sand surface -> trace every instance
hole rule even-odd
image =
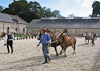
[[[88,45],[85,43],[84,38],[75,38],[77,39],[76,48],[76,54],[72,55],[73,51],[72,47],[68,47],[68,49],[66,51],[67,57],[64,57],[64,54],[57,56],[56,55],[55,51],[53,47],[49,47],[49,54],[51,58],[51,62],[46,64],[42,64],[44,61],[44,59],[41,48],[41,44],[38,48],[38,50],[36,49],[36,45],[37,45],[39,41],[35,39],[19,40],[14,40],[14,46],[13,44],[14,49],[14,53],[13,54],[9,53],[7,53],[7,49],[5,45],[4,47],[4,40],[1,40],[0,43],[0,71],[100,71],[100,38],[97,38],[97,40],[95,42],[96,45],[94,46],[91,45],[93,44],[88,44]],[[59,45],[57,48],[59,53],[60,53],[61,48]]]

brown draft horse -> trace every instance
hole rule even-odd
[[[89,44],[89,40],[91,40],[91,36],[92,35],[89,34],[85,35],[85,43],[87,39]]]
[[[68,46],[72,46],[74,50],[73,53],[73,54],[77,53],[75,51],[76,42],[76,38],[74,37],[68,37],[67,34],[61,32],[59,36],[58,35],[58,40],[61,39],[62,39],[62,42],[60,44],[62,48],[61,52],[60,53],[61,55],[63,51],[65,55],[66,58],[66,50]]]
[[[5,33],[2,33],[0,34],[2,37],[3,40],[3,36],[4,38],[7,33],[3,32]]]
[[[79,33],[81,34],[76,35],[76,37],[83,37],[83,33]]]
[[[51,47],[54,47],[56,52],[56,56],[58,56],[57,48],[56,48],[59,44],[60,46],[60,39],[58,42],[57,39],[57,35],[47,28],[45,28],[47,33],[50,35],[52,41],[51,42],[55,41],[57,42],[51,43]],[[40,40],[41,36],[41,30],[38,37],[37,36],[38,40]],[[40,30],[42,29],[41,27]]]

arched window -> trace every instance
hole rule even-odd
[[[25,33],[25,28],[23,28],[23,33]]]

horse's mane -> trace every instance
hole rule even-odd
[[[67,37],[69,36],[67,34],[62,32],[61,30],[60,33],[64,33],[62,34]]]
[[[46,32],[51,33],[55,36],[56,36],[55,33],[53,33],[50,29],[46,28]]]
[[[67,37],[69,36],[65,33],[62,34],[65,35]]]

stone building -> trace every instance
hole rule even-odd
[[[29,24],[18,16],[16,15],[4,14],[6,13],[0,13],[0,33],[4,33],[2,32],[7,33],[7,31],[19,33],[28,32],[26,30],[26,26]]]
[[[73,18],[65,17],[58,18],[56,17],[44,17],[40,19],[34,19],[28,24],[26,28],[27,28],[27,32],[38,32],[39,31],[39,27],[44,27],[48,28],[54,32],[56,33],[56,32],[60,31],[70,34],[74,36],[78,34],[83,33],[84,34],[86,32],[92,33],[93,32],[98,33],[96,34],[100,35],[100,17],[71,17]]]

